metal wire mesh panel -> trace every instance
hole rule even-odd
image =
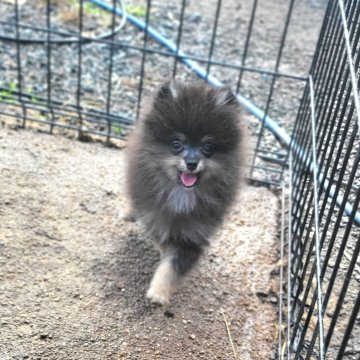
[[[360,26],[359,20],[360,6],[359,1],[344,1],[330,1],[321,33],[321,37],[311,71],[309,81],[300,107],[292,141],[291,173],[290,242],[290,262],[289,315],[290,319],[289,342],[291,358],[300,358],[358,359],[360,355],[358,344],[360,326],[358,322],[358,316],[360,304],[360,270],[358,257],[360,248],[360,214],[358,210],[360,197],[359,182],[360,139],[359,134],[360,108],[359,96]]]
[[[321,23],[322,9],[316,11],[308,4],[297,4],[294,0],[287,2],[280,1],[260,3],[256,0],[246,0],[240,4],[234,0],[191,2],[176,0],[166,2],[101,0],[73,1],[8,0],[0,3],[0,41],[4,49],[0,54],[0,113],[7,117],[22,119],[15,124],[26,128],[35,124],[44,131],[76,134],[80,140],[103,137],[108,144],[125,137],[138,116],[146,100],[162,81],[173,76],[180,79],[194,79],[197,75],[215,86],[228,85],[261,121],[272,116],[280,126],[292,129],[296,112],[306,80],[310,59],[306,54],[313,52],[317,35],[316,26]],[[245,114],[256,137],[251,178],[274,185],[281,182],[287,150],[275,140],[271,132],[254,117]],[[314,36],[307,35],[307,41],[297,40],[299,31],[306,31],[306,22],[312,23]],[[269,11],[277,16],[268,22]]]

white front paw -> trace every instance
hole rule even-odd
[[[151,286],[146,295],[147,299],[148,299],[153,303],[159,304],[161,305],[165,305],[169,303],[170,295],[163,292],[159,291],[159,289],[155,289],[152,287]]]

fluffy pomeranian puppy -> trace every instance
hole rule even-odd
[[[161,254],[161,260],[151,282],[147,297],[152,302],[162,304],[168,303],[171,295],[186,273],[193,268],[205,248],[209,243],[209,239],[221,223],[235,195],[240,180],[241,148],[243,137],[239,117],[239,105],[233,94],[227,89],[215,89],[201,83],[186,84],[173,81],[164,84],[155,96],[151,107],[138,123],[129,142],[127,184],[134,216],[142,222],[150,233]]]

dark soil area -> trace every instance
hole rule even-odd
[[[127,45],[111,48],[109,44],[100,41],[83,44],[81,48],[81,71],[79,67],[79,43],[63,45],[28,44],[20,46],[20,64],[22,75],[22,89],[33,101],[38,96],[47,100],[48,81],[51,77],[51,99],[62,103],[67,110],[66,116],[56,115],[55,121],[61,124],[77,126],[79,122],[78,115],[72,111],[77,102],[77,95],[80,94],[80,104],[83,110],[93,115],[82,124],[84,130],[108,131],[106,121],[94,115],[97,110],[106,112],[109,97],[110,113],[132,119],[136,118],[143,54],[136,47],[144,46],[144,33],[128,22],[113,39]],[[231,65],[243,65],[253,69],[274,71],[289,8],[289,2],[281,0],[258,2],[250,38],[246,47],[254,0],[243,1],[227,0],[222,3],[211,60]],[[326,1],[295,1],[278,71],[285,74],[307,76],[310,66],[324,12]],[[204,1],[190,1],[186,3],[180,48],[187,54],[205,59],[209,57],[215,20],[217,0]],[[304,81],[279,76],[276,82],[269,113],[281,125],[291,131],[305,83]],[[176,43],[178,36],[181,1],[152,1],[150,12],[150,25],[161,34]],[[39,0],[26,0],[19,8],[19,20],[22,26],[19,30],[19,37],[27,39],[46,39],[46,33],[40,30],[46,26],[46,2]],[[159,84],[173,75],[174,58],[154,53],[147,53],[145,58],[142,99],[141,105]],[[79,9],[76,0],[51,1],[51,26],[54,31],[67,33],[77,37],[79,33]],[[261,109],[265,109],[271,84],[272,75],[245,70],[241,75],[240,93],[246,96]],[[17,48],[14,42],[3,41],[0,50],[0,85],[15,90],[17,86]],[[112,21],[111,14],[85,2],[83,22],[83,36],[95,37],[108,32]],[[0,1],[0,13],[4,15],[0,27],[0,35],[14,38],[16,34],[14,7],[14,0]],[[210,73],[235,91],[240,77],[240,70],[212,64]],[[143,21],[146,13],[146,2],[127,0],[128,12]],[[179,62],[176,76],[181,79],[195,79],[195,74]],[[266,133],[261,145],[265,149],[280,150],[271,133]],[[38,120],[50,119],[50,114],[29,110],[28,115]],[[146,47],[158,51],[169,51],[150,38]],[[113,136],[126,132],[126,127],[122,125],[112,127]],[[249,116],[252,131],[259,132],[259,121]],[[55,33],[51,35],[51,40],[63,40],[69,38]],[[17,99],[12,96],[7,111],[14,111],[11,106]],[[32,105],[43,107],[43,103],[37,99]],[[112,54],[112,75],[110,76],[110,60]],[[206,67],[206,62],[199,65]]]

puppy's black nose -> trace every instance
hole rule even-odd
[[[198,162],[193,160],[190,160],[186,162],[187,168],[188,170],[192,171],[196,169],[198,164]]]

